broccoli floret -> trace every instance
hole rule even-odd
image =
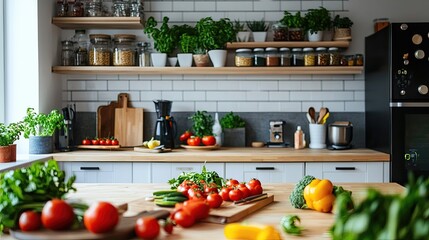
[[[303,177],[295,186],[289,197],[291,203],[293,207],[300,209],[305,207],[306,206],[304,197],[303,192],[304,192],[304,188],[312,182],[312,181],[316,178],[310,175],[307,175]]]

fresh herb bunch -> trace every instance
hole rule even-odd
[[[154,48],[158,51],[162,53],[171,54],[177,46],[180,35],[177,35],[177,31],[169,27],[168,23],[169,19],[168,17],[164,17],[160,28],[156,28],[157,24],[158,24],[156,20],[151,16],[147,21],[145,25],[144,32],[149,37],[154,39]]]
[[[187,33],[185,33],[180,36],[179,44],[180,42],[180,52],[185,53],[192,53],[196,52],[199,47],[198,38],[196,35],[191,35]]]
[[[168,181],[170,185],[171,189],[177,189],[177,188],[183,181],[188,180],[192,181],[197,184],[203,189],[203,184],[200,180],[204,180],[204,182],[208,184],[211,183],[216,183],[217,187],[219,188],[223,187],[224,179],[219,176],[217,172],[213,171],[207,171],[207,170],[204,164],[201,173],[193,172],[182,172],[177,178],[173,178]]]
[[[240,117],[232,112],[230,112],[228,113],[220,119],[220,123],[223,129],[230,128],[240,128],[245,127],[245,121]]]
[[[326,8],[322,7],[321,7],[317,9],[309,9],[304,18],[305,26],[306,30],[309,30],[311,34],[317,33],[318,31],[322,31],[331,27],[331,22],[332,22],[330,13],[329,12]]]
[[[24,119],[23,122],[24,137],[28,139],[31,135],[36,136],[54,136],[55,130],[64,127],[64,116],[57,110],[52,110],[49,114],[39,113],[40,114],[35,113],[34,108],[27,108],[27,114]]]
[[[304,19],[301,15],[301,12],[299,11],[294,14],[294,15],[287,11],[284,11],[284,16],[280,21],[282,24],[288,26],[288,28],[303,28],[304,26]]]
[[[350,28],[353,24],[352,20],[351,20],[347,17],[341,17],[338,15],[337,14],[334,18],[334,20],[332,22],[333,26],[339,28]]]
[[[213,131],[212,130],[214,123],[213,117],[206,112],[208,111],[197,111],[190,117],[189,117],[193,122],[193,126],[192,126],[195,136],[203,137],[204,136],[209,136],[213,135]]]
[[[12,144],[19,139],[20,134],[23,132],[23,127],[22,122],[17,122],[19,123],[10,123],[9,125],[3,124],[5,123],[0,123],[0,146],[7,146]]]
[[[258,21],[257,20],[253,21],[246,21],[246,24],[249,29],[254,32],[264,32],[268,30],[269,26],[270,25],[266,24],[264,19],[262,19]]]
[[[65,182],[65,172],[61,170],[55,160],[50,160],[46,162],[37,162],[28,167],[1,173],[0,178],[0,234],[4,228],[10,228],[12,229],[17,227],[17,220],[21,212],[25,210],[30,210],[41,211],[46,202],[54,198],[63,199],[68,192],[77,190],[72,186],[75,180],[75,176],[71,177]]]
[[[346,239],[408,239],[419,240],[428,239],[429,233],[429,179],[421,177],[416,180],[411,176],[404,193],[400,195],[385,195],[378,191],[373,189],[367,190],[367,197],[351,212],[347,207],[347,197],[341,194],[336,200],[334,213],[336,213],[335,222],[330,231],[333,240]]]
[[[227,43],[235,40],[237,31],[236,33],[232,22],[227,18],[222,18],[217,21],[213,20],[210,16],[199,20],[194,28],[196,28],[201,45],[202,48],[206,50],[221,49],[225,49]]]

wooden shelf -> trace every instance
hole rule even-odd
[[[279,48],[281,47],[298,48],[310,47],[314,48],[319,47],[329,47],[348,48],[350,44],[350,41],[322,41],[318,42],[300,41],[275,41],[273,42],[238,42],[228,43],[227,45],[227,49],[248,48],[258,48],[275,47]]]
[[[305,75],[316,74],[361,74],[363,70],[363,66],[339,66],[317,67],[222,67],[218,68],[212,67],[133,67],[96,66],[55,66],[51,68],[53,73],[64,74],[118,74],[133,75],[137,74],[148,75],[225,75],[300,75],[307,74]]]
[[[143,23],[140,17],[53,17],[51,23],[63,29],[143,29],[142,23]]]

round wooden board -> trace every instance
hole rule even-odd
[[[198,151],[203,150],[201,151],[206,151],[218,149],[221,147],[219,145],[207,146],[194,146],[184,145],[180,145],[181,147],[186,149],[187,150],[194,150]]]

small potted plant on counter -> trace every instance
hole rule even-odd
[[[324,38],[323,37],[324,30],[328,29],[331,25],[331,17],[329,12],[326,8],[322,7],[321,7],[317,9],[309,9],[305,16],[304,17],[304,24],[308,33],[308,40],[311,41],[320,41]]]
[[[240,22],[240,20],[234,20],[234,30],[237,32],[236,39],[237,42],[249,42],[250,32],[246,30],[245,25],[245,24]]]
[[[291,13],[287,11],[284,11],[284,15],[282,19],[279,22],[288,27],[288,37],[289,41],[303,41],[304,39],[304,19],[301,15],[301,12],[299,11],[294,14]]]
[[[220,119],[220,122],[224,136],[224,140],[223,144],[224,146],[235,147],[245,147],[246,142],[245,139],[245,127],[246,123],[245,122],[241,117],[237,115],[232,112],[229,112]]]
[[[251,31],[255,42],[264,42],[266,41],[267,33],[269,26],[265,21],[266,20],[262,19],[258,21],[257,20],[253,21],[248,21],[246,22],[247,26]]]
[[[353,24],[352,20],[351,20],[347,17],[341,17],[338,15],[337,14],[332,22],[334,29],[334,40],[350,40],[352,39],[351,34],[351,28]]]
[[[53,136],[56,130],[64,127],[64,116],[57,110],[52,110],[49,114],[39,113],[37,114],[34,110],[34,108],[27,108],[27,114],[24,118],[23,123],[23,129],[24,137],[29,139],[29,154],[44,154],[53,152]]]
[[[23,130],[23,126],[21,122],[17,123],[10,123],[9,125],[3,124],[5,123],[0,123],[0,163],[5,162],[12,162],[16,161],[16,144],[14,144],[19,138]]]

